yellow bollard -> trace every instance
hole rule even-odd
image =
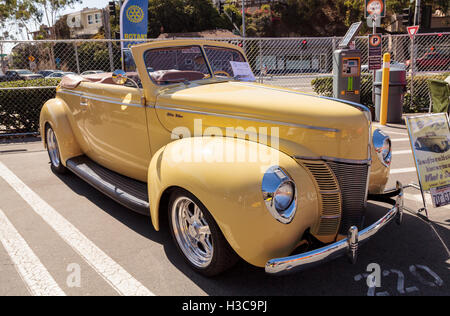
[[[382,125],[387,125],[388,103],[389,90],[390,72],[390,55],[389,53],[385,53],[383,57],[383,61],[382,82],[381,94],[380,117],[380,124]]]

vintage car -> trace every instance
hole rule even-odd
[[[54,172],[63,173],[68,169],[94,187],[130,209],[150,217],[155,230],[159,230],[164,213],[168,215],[168,224],[177,248],[192,268],[203,275],[212,276],[227,270],[240,258],[274,275],[301,270],[345,254],[355,262],[358,245],[371,237],[393,219],[401,220],[403,200],[401,183],[391,190],[386,190],[391,160],[391,145],[389,137],[379,130],[372,128],[370,111],[361,105],[256,83],[242,48],[222,42],[191,40],[172,40],[137,45],[131,48],[137,72],[118,72],[86,76],[65,76],[57,89],[57,96],[45,104],[40,115],[40,128]],[[363,226],[368,198],[392,201],[392,206],[380,220],[368,226]]]
[[[415,148],[421,150],[429,150],[436,153],[442,153],[448,151],[450,148],[449,141],[445,135],[441,135],[439,136],[434,132],[430,132],[425,135],[426,136],[418,137],[415,143]]]

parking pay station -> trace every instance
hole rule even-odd
[[[362,21],[351,25],[347,33],[339,45],[337,50],[334,51],[333,58],[333,97],[358,103],[360,103],[361,75],[361,52],[356,49],[350,49],[350,44],[358,33],[362,25]]]

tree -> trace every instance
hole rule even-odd
[[[219,14],[217,10],[212,4],[211,0],[149,0],[149,26],[148,37],[156,37],[163,33],[172,33],[195,32],[219,28],[231,28],[230,23],[226,21],[224,17]]]

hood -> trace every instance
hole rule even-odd
[[[354,106],[333,100],[301,93],[297,91],[253,83],[233,82],[223,82],[204,85],[179,86],[175,88],[163,91],[159,96],[157,102],[157,113],[163,125],[171,131],[181,124],[185,124],[192,129],[191,122],[196,118],[201,118],[203,122],[203,128],[212,127],[242,127],[246,129],[253,127],[257,130],[261,127],[266,127],[270,130],[273,126],[279,128],[280,145],[287,154],[298,156],[322,156],[362,160],[368,158],[369,129],[370,125],[363,111]],[[170,109],[177,109],[184,112],[178,120],[170,115]]]

